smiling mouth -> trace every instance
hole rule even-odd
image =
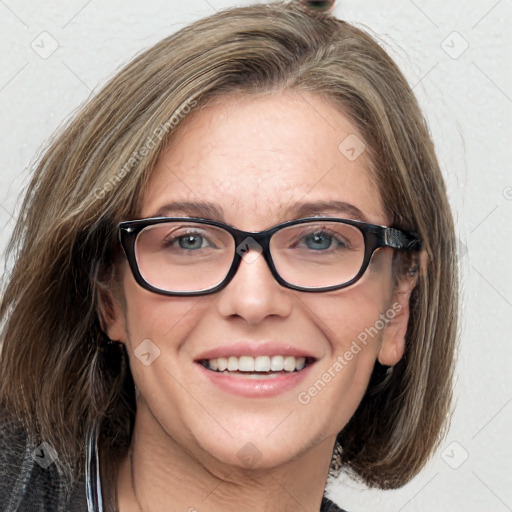
[[[310,357],[300,357],[275,355],[273,356],[256,356],[258,357],[246,356],[236,357],[234,356],[211,359],[205,359],[197,361],[209,370],[221,374],[244,377],[252,377],[252,378],[277,376],[285,374],[297,373],[315,362],[315,359]]]

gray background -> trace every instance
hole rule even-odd
[[[429,121],[448,188],[458,230],[463,281],[463,303],[460,351],[456,386],[457,408],[446,440],[420,475],[399,491],[371,491],[349,479],[329,482],[328,489],[335,501],[350,511],[494,511],[512,511],[511,469],[512,392],[511,379],[512,279],[512,174],[511,170],[512,54],[512,0],[428,0],[358,1],[348,0],[338,2],[335,15],[371,30],[396,60],[414,88]],[[29,176],[31,165],[44,141],[117,70],[139,52],[188,23],[225,7],[253,3],[248,1],[214,0],[154,0],[146,4],[133,0],[38,0],[0,0],[0,29],[2,33],[0,83],[0,247],[3,251],[18,208],[18,197]]]

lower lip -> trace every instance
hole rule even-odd
[[[201,373],[212,383],[224,391],[233,394],[246,397],[271,397],[285,392],[295,387],[301,383],[309,373],[314,363],[308,365],[299,371],[281,374],[277,376],[256,379],[239,375],[235,376],[214,371],[207,369],[200,363],[196,363]]]

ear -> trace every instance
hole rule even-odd
[[[113,292],[103,283],[97,282],[97,298],[98,308],[97,312],[101,328],[107,335],[110,340],[116,341],[125,342],[127,338],[126,333],[125,316],[120,303],[114,296]]]
[[[420,275],[425,274],[427,261],[426,253],[423,250],[418,256],[409,270],[410,271],[400,277],[393,296],[392,305],[389,309],[395,312],[394,317],[390,319],[383,332],[383,335],[378,355],[378,360],[382,365],[389,366],[394,366],[403,356],[405,349],[405,339],[410,313],[410,296],[418,281]]]

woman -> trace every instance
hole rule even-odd
[[[368,34],[329,15],[316,15],[293,3],[278,2],[222,11],[186,27],[137,57],[108,83],[50,145],[34,173],[9,247],[15,261],[2,297],[2,351],[0,360],[4,474],[0,497],[10,510],[233,511],[341,510],[324,495],[326,479],[342,469],[372,487],[399,488],[420,471],[442,437],[449,417],[457,311],[457,290],[454,228],[445,188],[427,128],[412,91],[392,60]]]

